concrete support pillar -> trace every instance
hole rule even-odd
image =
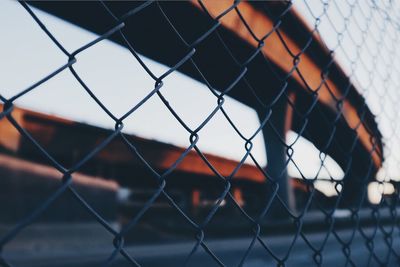
[[[286,138],[286,132],[291,128],[292,114],[292,108],[288,103],[286,98],[283,95],[273,107],[270,122],[266,124],[263,130],[263,134],[265,143],[267,158],[267,163],[266,170],[267,174],[279,184],[278,194],[285,204],[293,211],[295,206],[294,195],[287,172],[286,163],[286,146],[282,143]],[[275,200],[270,214],[275,218],[285,218],[288,214],[282,205],[277,204]],[[266,117],[265,111],[258,111],[259,118],[262,120]],[[290,95],[290,96],[294,102],[294,95]]]

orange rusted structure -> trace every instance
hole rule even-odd
[[[362,143],[370,153],[376,166],[380,167],[382,163],[382,154],[381,147],[377,146],[375,134],[370,131],[360,118],[355,107],[341,92],[334,80],[328,77],[325,81],[321,76],[321,69],[313,60],[309,55],[307,51],[303,52],[301,48],[285,31],[280,30],[280,37],[274,29],[274,21],[261,11],[257,9],[248,2],[242,2],[236,7],[251,29],[253,34],[263,42],[262,53],[286,73],[292,72],[294,68],[300,72],[303,77],[300,76],[298,72],[294,71],[291,76],[305,90],[312,90],[318,93],[318,97],[319,101],[330,108],[335,112],[339,112],[337,105],[339,100],[343,101],[342,113],[349,126],[356,131]],[[219,21],[222,25],[256,48],[260,45],[247,28],[241,21],[238,13],[232,11],[221,17]],[[204,0],[203,4],[212,17],[216,17],[232,6],[232,1],[226,0],[217,1],[209,0]],[[294,66],[294,57],[290,54],[298,55],[298,61],[297,66]],[[202,8],[197,0],[190,1],[199,8]],[[295,16],[302,22],[299,14],[292,11]],[[314,38],[320,42],[322,41],[315,36]],[[303,27],[306,27],[303,21]]]
[[[14,108],[12,115],[15,120],[26,130],[53,156],[57,159],[63,160],[67,159],[77,160],[92,149],[106,138],[110,132],[106,130],[53,116],[48,115],[19,108]],[[134,136],[129,136],[134,144],[138,146],[140,152],[152,167],[161,171],[167,170],[178,158],[186,149],[155,141],[148,140]],[[0,121],[0,148],[13,154],[22,155],[35,155],[35,157],[31,156],[27,156],[30,160],[42,162],[46,160],[37,156],[36,148],[29,144],[11,124],[8,120],[4,119]],[[131,165],[133,170],[135,165],[140,165],[140,163],[125,146],[121,139],[117,138],[95,156],[94,161],[99,162],[103,162],[109,165]],[[207,176],[213,176],[214,174],[211,170],[197,154],[195,151],[191,151],[177,167],[175,171]],[[219,156],[204,154],[210,162],[223,176],[229,176],[239,163]],[[263,182],[265,178],[261,172],[254,166],[245,163],[239,170],[233,178],[250,180],[256,182]]]

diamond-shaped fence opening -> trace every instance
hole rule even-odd
[[[400,68],[397,50],[400,23],[399,2],[355,1],[268,1],[195,0],[184,2],[151,1],[29,2],[0,2],[0,56],[0,175],[0,266],[398,266],[400,262],[399,220],[398,215],[400,167],[397,103],[400,98],[398,89]]]

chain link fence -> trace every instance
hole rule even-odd
[[[270,1],[266,2],[208,1],[182,2],[20,2],[20,6],[31,16],[32,20],[65,58],[65,63],[26,88],[17,89],[14,95],[0,94],[2,109],[0,119],[9,123],[18,131],[22,141],[34,147],[35,155],[62,176],[56,189],[42,202],[22,217],[0,237],[0,266],[14,266],[7,253],[8,243],[18,239],[21,231],[32,226],[58,198],[68,194],[107,232],[113,236],[112,251],[102,259],[96,259],[99,266],[140,266],[144,263],[129,248],[128,238],[160,200],[177,214],[182,222],[170,232],[185,232],[192,242],[180,265],[197,266],[196,253],[205,253],[209,265],[265,266],[266,263],[250,264],[252,253],[256,250],[278,266],[300,266],[298,254],[293,252],[300,244],[311,265],[326,266],[331,254],[338,255],[343,266],[396,266],[400,265],[398,206],[399,153],[398,114],[400,60],[397,52],[400,6],[396,1]],[[36,136],[23,126],[16,114],[19,101],[64,72],[70,72],[74,79],[115,126],[113,131],[104,131],[103,138],[84,155],[77,156],[73,162],[66,163],[57,159],[42,142],[41,135],[47,136],[46,130]],[[145,171],[148,185],[146,199],[136,208],[126,208],[124,222],[117,228],[85,199],[86,195],[78,190],[73,183],[81,173],[87,173],[86,165],[114,143],[118,142]],[[126,48],[154,85],[142,99],[134,104],[121,115],[116,115],[100,98],[75,67],[81,54],[107,40],[115,42]],[[133,117],[143,105],[155,98],[159,99],[184,130],[190,143],[165,168],[159,168],[158,161],[148,160],[155,154],[123,130],[129,117]],[[165,84],[173,83],[174,73],[182,73],[203,84],[215,101],[213,110],[193,128],[175,108],[164,92]],[[217,114],[221,114],[241,141],[243,149],[239,161],[217,160],[201,149],[200,140],[216,138],[201,133]],[[38,8],[95,33],[98,37],[73,51],[68,51],[37,14]],[[260,122],[256,130],[246,135],[235,122],[246,118],[233,118],[223,104],[229,96],[255,109]],[[211,240],[223,232],[228,240],[239,235],[247,237],[233,264],[220,254]],[[308,162],[309,152],[298,145],[304,138],[318,150],[317,168],[310,174],[300,162]],[[184,206],[179,199],[184,182],[193,205],[199,205],[200,195],[211,195],[200,212]],[[192,165],[182,175],[182,166],[187,158],[195,158],[203,164],[207,178],[193,178],[188,174],[197,172]],[[253,152],[257,135],[263,137],[267,161],[262,163]],[[145,62],[144,55],[168,66],[168,70],[158,75]],[[272,240],[284,236],[285,247],[278,253]],[[161,224],[168,221],[164,213],[155,213],[151,217]],[[336,163],[342,174],[334,175],[329,164],[330,159]],[[141,181],[143,175],[132,171],[129,179]],[[133,89],[122,97],[130,97],[141,84],[131,84]],[[133,191],[141,186],[127,183],[126,187]],[[228,252],[234,241],[223,244]],[[69,144],[64,144],[61,149],[69,153]],[[330,189],[331,195],[322,194],[324,188]],[[158,131],[163,132],[163,125],[157,125]],[[105,64],[99,54],[98,64]],[[65,141],[60,138],[54,142],[61,144]],[[243,175],[245,168],[253,171]],[[177,182],[173,177],[184,176]],[[25,74],[17,73],[16,79]],[[116,156],[120,150],[112,150]],[[3,129],[0,135],[7,136]],[[224,213],[228,205],[230,212]],[[212,226],[216,220],[219,226]]]

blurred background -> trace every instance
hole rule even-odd
[[[0,74],[0,103],[3,111],[0,117],[0,235],[1,266],[169,266],[241,266],[342,266],[397,266],[399,258],[398,224],[399,138],[398,132],[399,66],[397,43],[399,32],[399,4],[394,2],[356,1],[296,1],[263,2],[202,1],[184,2],[28,2],[0,1]],[[123,233],[123,246],[134,261],[126,260],[114,238],[118,232]],[[71,172],[71,184],[63,188]],[[122,23],[123,29],[113,29]]]

